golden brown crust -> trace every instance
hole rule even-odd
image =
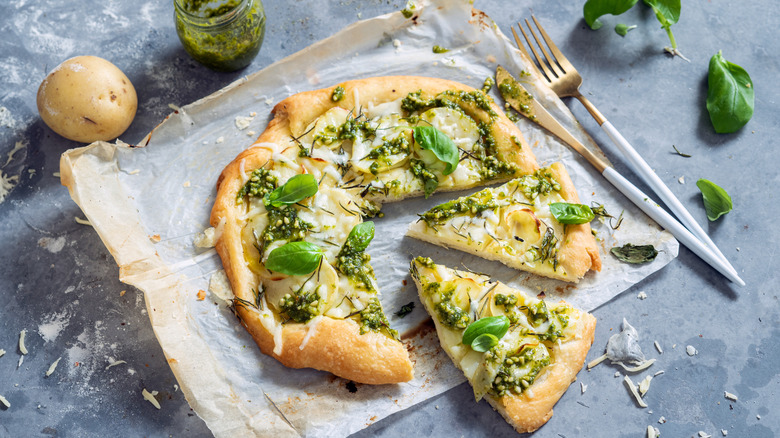
[[[547,366],[530,388],[533,396],[527,391],[518,396],[505,396],[501,397],[485,396],[490,404],[520,433],[533,432],[547,422],[553,416],[553,407],[574,381],[585,360],[588,351],[594,339],[596,320],[594,316],[588,313],[580,311],[577,334],[575,338],[558,345],[554,344],[551,355],[553,362]]]

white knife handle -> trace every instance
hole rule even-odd
[[[628,161],[632,168],[648,185],[691,232],[700,240],[718,257],[731,269],[734,269],[715,244],[670,190],[623,136],[617,130],[609,121],[605,121],[601,126],[606,133],[620,150],[623,155]]]
[[[740,278],[734,269],[724,263],[687,229],[655,202],[622,176],[613,168],[607,166],[602,175],[622,193],[645,213],[662,227],[668,231],[684,245],[715,269],[732,281],[743,286],[745,282]]]

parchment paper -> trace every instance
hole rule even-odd
[[[601,273],[590,273],[577,286],[520,273],[496,263],[400,237],[419,213],[456,195],[444,194],[384,206],[385,218],[375,220],[378,232],[369,249],[382,293],[382,301],[393,326],[401,331],[415,363],[415,379],[407,384],[377,386],[355,385],[320,371],[288,369],[261,353],[222,300],[210,291],[206,300],[197,301],[198,290],[209,290],[209,279],[222,268],[215,250],[194,247],[193,237],[207,227],[216,184],[219,172],[265,128],[273,103],[295,93],[361,77],[400,74],[431,76],[456,80],[479,88],[499,63],[515,74],[529,67],[489,17],[471,9],[470,1],[440,1],[418,4],[415,16],[408,20],[399,12],[358,22],[332,36],[173,113],[138,145],[98,143],[63,153],[61,168],[62,180],[120,266],[120,279],[143,290],[152,326],[187,399],[216,436],[341,436],[353,433],[390,414],[409,407],[465,381],[462,375],[440,349],[432,329],[416,330],[427,318],[407,271],[411,257],[425,254],[441,264],[487,273],[497,279],[557,298],[562,297],[590,311],[671,261],[677,255],[678,243],[628,202],[580,158],[526,119],[519,122],[541,165],[562,160],[568,168],[583,203],[598,201],[616,216],[623,210],[625,219],[617,231],[595,221],[604,265]],[[596,147],[565,106],[542,82],[532,76],[527,84],[540,101],[584,143]],[[608,248],[626,243],[652,243],[661,252],[654,262],[638,266],[621,264],[608,254]],[[408,302],[416,302],[416,309],[403,320],[392,314]],[[432,54],[433,44],[451,49],[445,54]],[[252,119],[246,128],[235,122],[244,116]]]

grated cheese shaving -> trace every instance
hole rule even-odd
[[[662,424],[666,423],[667,420],[666,420],[664,416],[661,416],[658,421],[658,423]]]
[[[17,365],[17,369],[20,368],[23,363],[24,359],[25,356],[23,355],[19,357],[19,360]]]
[[[651,359],[643,362],[637,366],[635,367],[629,367],[624,364],[621,362],[615,362],[621,365],[626,371],[633,373],[641,371],[648,368],[652,365],[653,365],[656,360],[657,359]]]
[[[107,370],[112,367],[115,366],[122,364],[126,364],[127,362],[123,360],[118,360],[110,363],[105,369]]]
[[[91,222],[87,219],[82,219],[78,217],[74,217],[75,222],[83,225],[92,226]]]
[[[587,368],[588,369],[590,369],[594,367],[602,362],[607,359],[607,355],[605,354],[601,356],[588,363]]]
[[[161,407],[159,403],[154,396],[157,394],[157,391],[153,391],[152,393],[148,392],[145,387],[142,391],[142,395],[144,399],[148,401],[160,411]]]
[[[654,375],[654,377],[657,377],[659,375],[664,374],[664,370],[661,370],[657,372]]]
[[[2,357],[6,352],[5,350],[1,349],[0,350],[0,357]]]
[[[650,425],[648,425],[647,429],[646,438],[657,438],[660,436],[660,432],[657,429]]]
[[[707,433],[703,431],[699,431],[698,434],[700,438],[710,438],[713,436]]]
[[[583,383],[584,382],[580,382],[581,386],[581,393],[584,394],[587,389],[588,385]]]
[[[648,406],[642,399],[640,395],[637,391],[636,387],[632,380],[628,376],[624,376],[624,382],[635,399],[638,405],[643,408],[647,408]]]
[[[693,356],[697,354],[698,354],[698,352],[695,347],[691,346],[693,345],[689,345],[687,346],[686,347],[686,352],[689,356]]]
[[[10,408],[11,406],[10,402],[4,397],[1,394],[0,397],[0,403],[2,403],[6,408]]]
[[[57,367],[57,366],[61,359],[61,357],[60,357],[54,361],[50,366],[47,371],[46,370],[45,376],[48,377],[52,374],[53,374]]]
[[[652,375],[648,375],[640,382],[639,386],[639,390],[640,394],[643,398],[649,389],[651,381],[654,377]]]
[[[737,401],[738,399],[738,397],[734,394],[727,392],[729,391],[724,391],[724,394],[725,398],[733,401]]]
[[[26,330],[22,329],[19,336],[19,348],[20,352],[24,355],[28,354],[28,351],[25,345]]]
[[[728,435],[728,431],[724,429],[721,429],[721,432],[723,436],[727,436]]]
[[[637,296],[637,298],[641,300],[645,300],[648,296],[647,295],[644,291],[641,291]]]
[[[663,354],[663,351],[660,345],[657,341],[654,341],[654,345],[657,350],[658,350],[659,354]]]

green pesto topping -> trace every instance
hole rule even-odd
[[[539,196],[544,196],[548,195],[553,191],[560,191],[562,186],[554,179],[552,174],[548,168],[543,168],[538,170],[531,175],[525,175],[519,178],[518,179],[519,186],[528,199],[532,200]]]
[[[319,308],[319,302],[320,298],[317,292],[303,292],[301,288],[293,294],[286,294],[280,301],[279,305],[282,314],[286,314],[292,320],[299,323],[306,323],[320,313]]]
[[[450,294],[444,296],[444,300],[436,304],[435,308],[442,323],[452,328],[459,329],[465,329],[471,321],[471,319],[467,312],[452,303],[450,299],[451,297],[451,291]]]
[[[384,141],[382,145],[370,151],[366,158],[376,160],[369,168],[372,174],[376,175],[382,168],[382,166],[388,166],[393,163],[389,159],[390,156],[402,154],[408,155],[412,152],[407,138],[404,134],[388,141]]]
[[[366,307],[359,313],[361,321],[361,326],[360,333],[364,334],[370,331],[380,332],[383,328],[393,339],[399,339],[398,332],[395,330],[390,328],[389,322],[382,308],[380,301],[375,297],[370,298]]]
[[[372,291],[376,290],[374,286],[376,279],[372,266],[369,263],[371,259],[370,255],[365,252],[365,246],[361,249],[357,238],[351,233],[336,258],[334,267],[350,279],[356,287]]]
[[[517,166],[513,163],[504,162],[499,160],[494,156],[487,156],[482,159],[483,167],[478,171],[483,180],[488,180],[510,175],[514,175],[517,171]]]
[[[533,383],[542,369],[550,364],[550,356],[540,349],[547,349],[542,343],[535,347],[525,346],[516,352],[508,353],[504,356],[495,348],[484,355],[486,359],[498,364],[498,371],[490,391],[499,396],[511,394],[520,394]]]
[[[432,194],[438,186],[438,180],[437,176],[428,170],[422,160],[414,159],[410,159],[410,169],[413,175],[422,182],[426,198]]]
[[[244,196],[257,197],[261,198],[275,189],[277,185],[277,178],[270,174],[269,170],[262,168],[254,170],[246,183],[237,193],[236,199],[238,204],[243,203]]]
[[[332,101],[336,102],[340,101],[344,98],[345,92],[344,88],[341,86],[337,86],[334,90],[331,97]]]
[[[408,1],[406,4],[405,8],[401,11],[404,17],[408,19],[412,17],[416,8],[416,4],[412,1]]]
[[[418,256],[419,257],[415,258],[414,262],[419,263],[419,264],[428,268],[433,269],[437,266],[436,265],[430,257],[426,257]]]
[[[488,76],[484,81],[483,86],[481,90],[486,96],[495,84],[495,80],[492,76]]]
[[[514,295],[494,294],[494,301],[497,306],[504,306],[505,314],[512,324],[517,323],[518,319],[516,308],[517,301],[517,297]]]
[[[309,230],[313,228],[313,225],[299,219],[297,209],[291,205],[283,205],[280,207],[269,206],[267,206],[269,224],[262,233],[260,245],[260,252],[263,253],[266,246],[277,240],[286,240],[290,242],[301,241]]]
[[[256,0],[249,1],[246,8],[241,8],[241,1],[231,0],[217,2],[200,0],[176,0],[175,24],[178,36],[185,49],[194,59],[208,67],[218,71],[235,71],[249,64],[259,51],[263,41],[265,28],[265,15],[261,2]],[[216,2],[216,7],[205,7]]]
[[[466,215],[475,216],[483,211],[495,209],[498,205],[490,189],[484,189],[476,193],[466,197],[462,197],[439,205],[420,215],[420,219],[426,222],[429,227],[434,228],[438,225],[444,224],[448,220],[457,215]]]
[[[418,90],[409,94],[403,98],[401,106],[403,110],[410,113],[423,111],[431,108],[444,107],[462,111],[461,105],[473,105],[489,114],[491,120],[497,116],[491,105],[492,99],[480,91],[476,90],[468,92],[461,90],[448,90],[441,93],[432,99],[426,99],[422,97],[422,91]]]
[[[533,96],[529,93],[519,84],[513,78],[506,78],[499,84],[498,88],[500,93],[505,100],[512,100],[514,105],[513,108],[519,112],[532,120],[536,119],[532,106]]]
[[[445,53],[449,51],[450,50],[446,48],[438,45],[434,45],[432,49],[433,53],[442,54],[440,53]]]

